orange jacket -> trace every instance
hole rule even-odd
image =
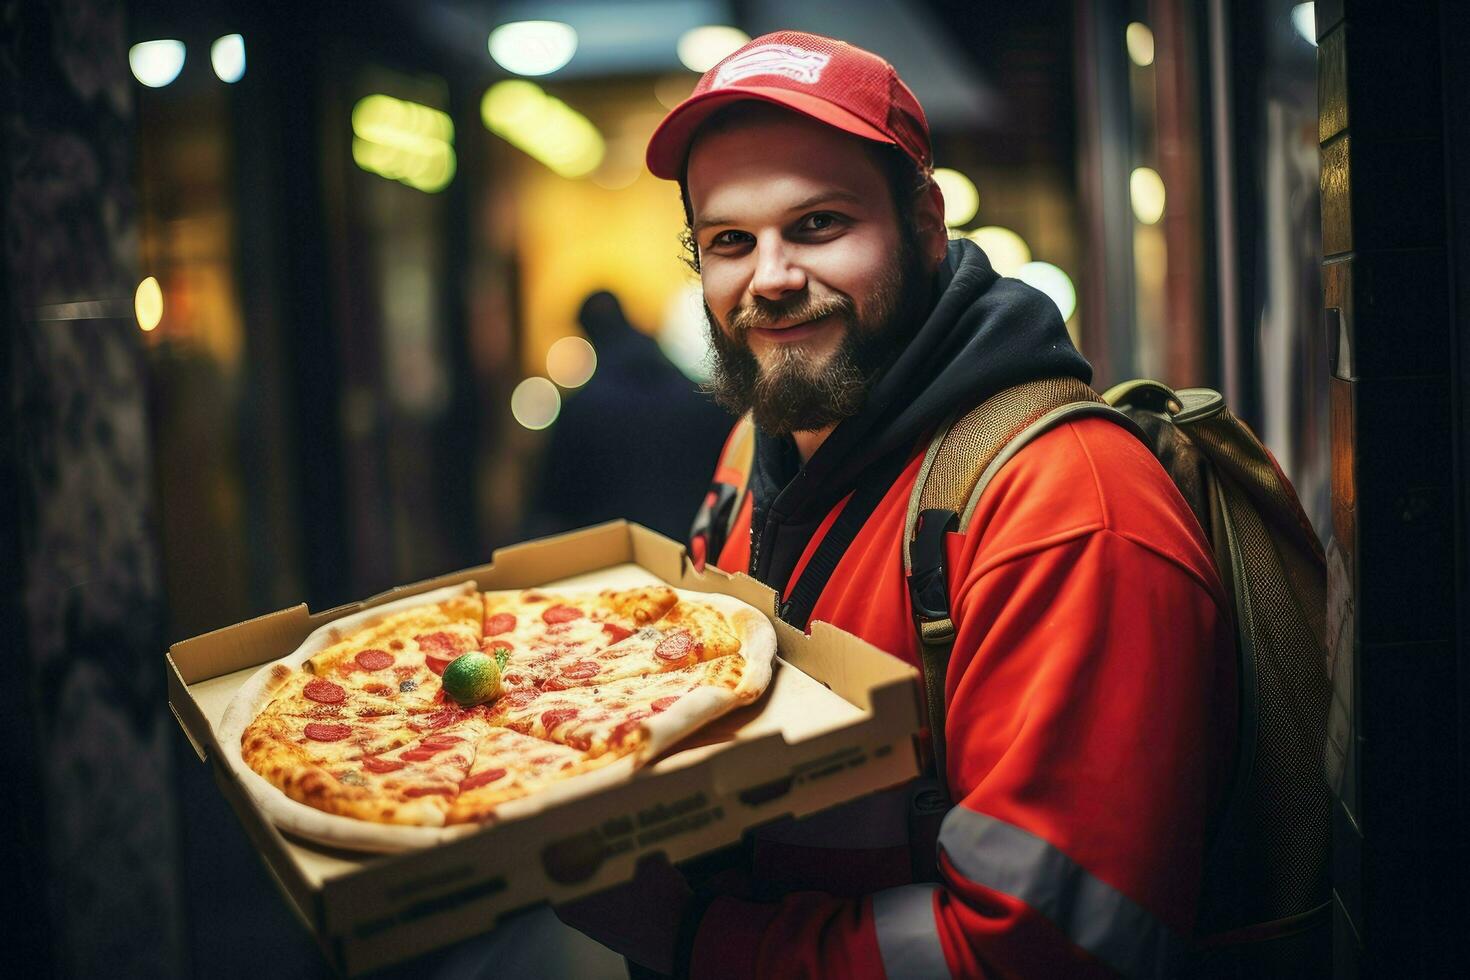
[[[1126,430],[1102,419],[1082,419],[1052,430],[1017,455],[990,485],[966,534],[950,534],[946,543],[956,641],[946,677],[948,777],[957,805],[944,816],[939,835],[937,880],[915,880],[929,855],[913,854],[905,813],[913,795],[900,788],[783,828],[755,842],[752,878],[742,896],[715,898],[695,932],[690,968],[695,977],[1069,976],[1166,974],[1192,933],[1208,820],[1222,798],[1234,750],[1236,719],[1235,661],[1228,609],[1198,522],[1154,457]],[[922,445],[842,557],[811,615],[849,631],[921,669],[900,552],[905,510],[922,459]],[[749,497],[716,564],[727,570],[748,570],[750,544]],[[788,582],[767,583],[785,591],[798,577],[845,500],[821,524]]]

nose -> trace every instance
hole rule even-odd
[[[754,297],[770,300],[780,300],[794,292],[798,292],[806,288],[807,278],[803,269],[793,262],[787,244],[778,232],[758,238],[754,249],[756,264],[749,286],[749,292]]]

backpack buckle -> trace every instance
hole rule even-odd
[[[919,514],[910,548],[911,561],[908,583],[914,616],[920,623],[948,619],[950,615],[944,545],[945,533],[958,529],[958,516],[953,510],[938,508],[924,510]]]

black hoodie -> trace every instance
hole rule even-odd
[[[758,433],[750,486],[753,498],[751,574],[780,590],[821,521],[844,496],[861,486],[888,487],[930,434],[950,417],[1009,387],[1038,378],[1068,376],[1090,382],[1092,368],[1072,344],[1057,307],[1046,295],[1016,279],[998,277],[981,249],[968,240],[951,241],[947,257],[937,272],[935,307],[893,365],[874,383],[860,412],[839,424],[803,467],[791,437]]]

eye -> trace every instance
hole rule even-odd
[[[839,215],[829,212],[815,212],[802,218],[798,226],[798,231],[805,233],[820,233],[835,230],[843,222]]]
[[[710,240],[709,248],[725,248],[738,247],[747,243],[752,240],[751,236],[746,232],[735,230],[727,230],[718,233]]]

